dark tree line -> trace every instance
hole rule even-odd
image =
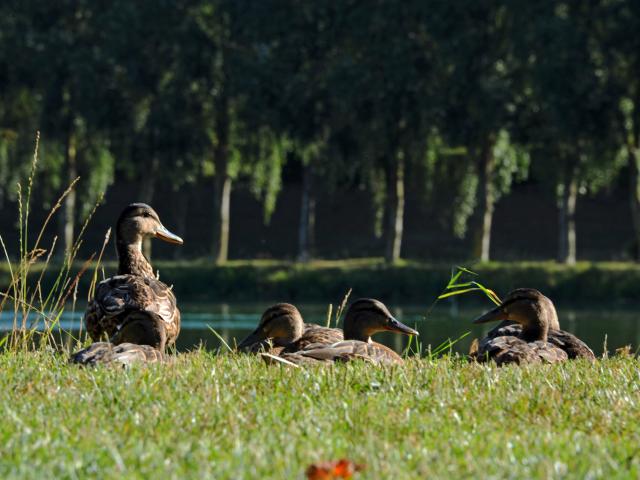
[[[247,183],[263,204],[266,222],[275,208],[284,164],[297,161],[302,169],[298,258],[305,261],[313,255],[315,207],[323,193],[359,186],[370,192],[372,235],[384,236],[384,257],[391,263],[401,257],[407,181],[424,179],[424,202],[434,195],[449,195],[452,234],[474,238],[476,258],[489,260],[494,204],[531,171],[541,171],[558,203],[558,261],[572,264],[576,258],[575,214],[578,195],[596,192],[626,173],[636,242],[640,244],[640,36],[640,3],[631,0],[509,1],[370,1],[309,2],[262,0],[103,1],[63,0],[52,2],[4,2],[0,7],[0,202],[15,197],[15,181],[28,169],[34,131],[42,130],[43,198],[50,200],[79,174],[86,179],[65,201],[59,235],[69,249],[80,221],[102,192],[121,177],[138,182],[141,201],[152,202],[158,184],[168,181],[178,190],[203,180],[215,186],[210,201],[213,217],[211,257],[221,263],[228,258],[231,191],[239,180]],[[178,195],[176,209],[188,208]]]

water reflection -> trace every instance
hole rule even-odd
[[[268,305],[189,304],[182,306],[182,326],[177,345],[179,351],[187,351],[201,344],[208,349],[221,348],[221,342],[210,329],[214,329],[231,347],[238,342],[256,326],[261,313]],[[599,355],[606,348],[610,352],[623,345],[631,345],[634,350],[640,346],[640,315],[633,311],[625,310],[569,310],[559,312],[562,327],[583,339]],[[452,303],[453,307],[441,306],[435,309],[425,318],[427,308],[410,306],[391,308],[392,312],[400,321],[419,330],[423,348],[436,347],[449,339],[454,340],[470,332],[468,336],[457,342],[452,349],[457,352],[467,353],[472,338],[483,336],[493,325],[472,325],[471,321],[482,309],[459,309]],[[306,321],[325,325],[327,321],[327,307],[323,305],[303,305],[299,307]],[[77,334],[82,318],[82,310],[74,312],[65,312],[60,322],[61,329]],[[387,333],[376,335],[376,339],[397,351],[402,351],[406,346],[409,337]],[[0,316],[0,331],[9,331],[13,323],[13,312],[3,312]]]

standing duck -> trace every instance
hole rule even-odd
[[[299,351],[292,353],[282,353],[281,357],[286,361],[297,365],[342,362],[358,359],[378,365],[385,364],[402,364],[403,360],[395,351],[379,343],[372,341],[371,336],[378,332],[387,331],[409,335],[419,335],[417,331],[403,324],[393,317],[386,306],[380,301],[373,299],[359,299],[352,303],[347,310],[344,321],[344,340],[329,345],[323,344],[311,344]],[[268,354],[262,354],[266,361],[272,364],[279,359]]]
[[[510,292],[500,305],[476,319],[474,323],[479,324],[493,321],[504,320],[501,324],[489,332],[487,336],[471,348],[470,356],[479,361],[493,360],[499,365],[510,363],[518,364],[547,362],[554,363],[576,358],[596,359],[593,351],[583,342],[575,336],[560,329],[557,312],[552,301],[536,289],[522,288]]]
[[[340,329],[324,327],[314,324],[305,324],[299,311],[294,305],[286,303],[279,303],[270,307],[263,313],[256,329],[237,345],[238,350],[253,353],[264,352],[276,355],[298,351],[311,344],[331,344],[343,340],[343,334]]]
[[[150,264],[142,252],[142,243],[145,237],[155,237],[170,243],[183,244],[182,239],[169,231],[163,226],[157,213],[148,205],[141,203],[135,203],[126,207],[119,217],[116,227],[116,244],[119,264],[117,275],[102,281],[98,284],[94,298],[89,302],[84,319],[87,330],[94,341],[98,341],[106,335],[112,345],[133,344],[131,347],[119,347],[118,353],[125,352],[129,348],[129,357],[141,358],[141,353],[140,345],[146,345],[160,352],[167,346],[174,344],[180,329],[180,313],[176,304],[176,299],[171,289],[156,277]],[[80,362],[90,354],[98,363],[113,357],[114,350],[110,344],[98,343],[72,356],[72,361]],[[149,352],[148,359],[157,359],[156,352]]]

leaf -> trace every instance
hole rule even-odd
[[[208,325],[207,326],[207,327],[219,340],[223,345],[229,352],[233,353],[233,350],[228,344],[225,340],[212,326]]]
[[[458,290],[442,294],[438,296],[438,300],[439,300],[466,293],[476,291],[480,291],[481,289],[477,287],[473,288],[469,288],[461,290]]]
[[[470,270],[464,267],[460,266],[456,266],[456,267],[459,271],[464,272],[470,274],[474,276],[478,276],[478,274],[477,273]]]
[[[364,465],[357,464],[347,459],[339,459],[341,460],[316,463],[310,465],[306,470],[306,476],[308,480],[323,480],[346,479],[351,479],[355,473],[364,470]]]
[[[499,297],[494,291],[487,288],[477,282],[471,282],[475,285],[487,295],[487,297],[497,305],[499,305],[502,303]]]

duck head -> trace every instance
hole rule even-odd
[[[386,306],[378,300],[365,298],[357,300],[350,305],[345,315],[344,324],[344,336],[345,340],[359,340],[367,342],[371,342],[371,336],[379,332],[387,331],[409,335],[420,335],[417,331],[407,326],[395,319]]]
[[[559,323],[556,309],[552,301],[537,290],[528,288],[521,288],[513,291],[508,294],[500,305],[474,320],[473,324],[478,324],[501,320],[516,322],[522,326],[522,338],[528,341],[534,341],[539,340],[546,341],[549,329],[560,330]]]
[[[259,323],[256,329],[237,345],[238,350],[247,349],[255,345],[265,341],[270,340],[274,346],[285,346],[297,340],[303,335],[304,329],[304,321],[299,311],[294,305],[286,303],[279,303],[267,309],[262,315]]]
[[[170,243],[182,245],[183,241],[180,237],[174,234],[165,228],[154,209],[148,205],[143,203],[134,203],[127,206],[121,214],[118,220],[116,230],[117,242],[122,244],[140,247],[144,238],[149,237],[154,237]]]

